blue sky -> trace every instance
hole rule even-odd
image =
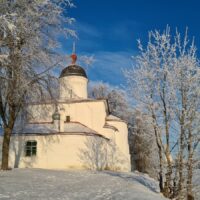
[[[194,36],[196,41],[197,49],[200,45],[200,28],[199,24],[200,14],[200,1],[196,0],[122,0],[74,0],[76,8],[68,10],[68,15],[76,19],[74,26],[77,31],[79,39],[76,43],[76,50],[78,55],[94,55],[95,61],[87,71],[90,80],[95,81],[103,81],[112,85],[124,85],[125,81],[122,72],[122,68],[128,68],[132,66],[131,56],[137,54],[137,39],[140,38],[144,43],[147,42],[148,35],[148,31],[156,29],[163,30],[168,24],[173,31],[177,27],[181,33],[184,33],[186,25],[189,29],[189,36]],[[63,48],[64,52],[69,53],[72,48],[72,41],[67,40],[63,42]]]

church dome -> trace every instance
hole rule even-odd
[[[55,111],[52,116],[52,119],[55,120],[60,120],[60,113],[58,112],[58,108],[56,107]]]
[[[64,69],[62,71],[60,75],[60,78],[68,76],[81,76],[87,78],[87,76],[85,70],[81,67],[75,64],[71,64],[73,65],[70,65]]]

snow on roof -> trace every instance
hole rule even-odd
[[[26,125],[25,126],[24,128],[16,127],[13,132],[15,133],[13,134],[35,134],[40,135],[59,134],[67,133],[74,134],[78,134],[82,133],[88,135],[95,135],[107,139],[109,139],[97,132],[82,124],[78,122],[68,122],[64,124],[64,130],[63,132],[59,132],[55,127],[53,123],[30,123]]]
[[[115,121],[126,122],[120,118],[113,115],[109,115],[106,117],[106,121]]]
[[[105,123],[104,128],[106,128],[111,129],[115,131],[119,131],[116,127],[107,123]]]
[[[28,123],[30,124],[26,124],[23,128],[22,126],[18,126],[14,127],[13,133],[14,132],[15,134],[26,133],[53,133],[57,132],[57,131],[54,126],[53,123],[47,123],[49,124],[45,123]]]
[[[70,123],[65,123],[64,128],[64,132],[78,132],[93,133],[98,134],[97,132],[80,123],[78,122],[68,122]]]
[[[121,120],[121,119],[113,115],[109,115],[109,117],[108,115],[106,119],[117,120]]]

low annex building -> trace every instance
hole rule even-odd
[[[61,72],[59,79],[59,98],[56,102],[34,103],[28,105],[28,115],[24,125],[20,124],[16,125],[11,140],[9,156],[9,167],[28,168],[63,169],[106,169],[124,171],[130,171],[130,158],[128,140],[128,132],[126,122],[117,117],[110,115],[107,101],[104,99],[99,100],[89,99],[87,93],[88,78],[84,69],[76,64],[77,55],[71,54],[72,63]]]

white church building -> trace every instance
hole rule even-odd
[[[130,171],[130,158],[128,140],[128,132],[126,122],[117,117],[110,115],[108,103],[106,99],[92,99],[88,98],[87,90],[88,80],[85,70],[76,64],[77,55],[71,54],[72,64],[63,69],[59,78],[59,97],[56,101],[52,101],[43,103],[32,103],[28,105],[28,114],[24,125],[20,124],[15,127],[14,132],[11,139],[9,157],[9,167],[28,168],[61,169],[103,169],[123,171]]]

